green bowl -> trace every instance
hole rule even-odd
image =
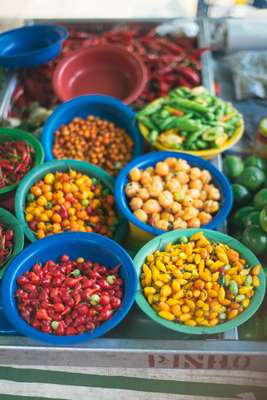
[[[47,174],[51,172],[62,171],[69,171],[70,169],[74,169],[91,177],[97,178],[99,180],[108,188],[113,192],[114,186],[113,178],[100,168],[86,162],[74,160],[56,160],[54,161],[48,162],[34,168],[27,174],[23,178],[20,183],[17,190],[15,200],[15,209],[16,215],[23,228],[26,237],[32,242],[38,239],[37,238],[26,222],[24,213],[26,200],[26,197],[31,187],[40,180]],[[126,235],[128,230],[128,223],[118,212],[119,218],[119,223],[114,235],[113,239],[118,242],[122,241]]]
[[[34,166],[36,166],[42,164],[44,160],[44,153],[43,148],[41,144],[38,139],[37,139],[31,134],[25,131],[19,129],[7,128],[0,128],[0,142],[4,142],[8,140],[12,140],[14,141],[18,140],[22,140],[29,143],[32,147],[34,151],[35,155],[34,160]],[[0,189],[0,195],[3,194],[10,192],[16,189],[19,184],[19,182],[16,184],[10,185]]]
[[[259,308],[264,298],[266,285],[265,275],[262,268],[259,277],[260,281],[260,285],[255,291],[255,293],[248,308],[237,316],[235,319],[225,322],[213,327],[192,327],[182,324],[166,320],[158,316],[154,309],[149,304],[143,294],[143,291],[140,284],[140,277],[142,266],[145,261],[147,256],[159,249],[163,249],[169,242],[175,243],[182,236],[188,237],[197,232],[202,231],[208,239],[227,244],[231,247],[236,250],[246,259],[249,266],[252,266],[260,263],[256,256],[251,251],[238,241],[227,235],[220,232],[204,229],[182,229],[180,230],[172,231],[154,238],[145,245],[137,254],[134,259],[134,264],[139,278],[136,297],[136,301],[139,306],[146,315],[156,322],[170,329],[183,333],[205,335],[222,333],[237,327],[249,319]]]
[[[2,278],[5,271],[12,259],[23,249],[24,245],[24,234],[22,226],[15,217],[15,216],[8,211],[2,208],[0,208],[0,223],[14,230],[14,243],[13,250],[9,257],[7,259],[5,263],[0,269],[0,279]]]

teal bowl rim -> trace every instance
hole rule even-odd
[[[164,318],[159,317],[153,308],[149,304],[145,298],[140,283],[140,276],[142,266],[147,256],[158,249],[162,249],[167,243],[177,241],[182,235],[187,237],[201,231],[209,238],[226,243],[241,253],[244,258],[248,261],[249,265],[261,264],[255,255],[250,250],[237,240],[221,232],[205,229],[180,229],[163,234],[154,238],[139,250],[133,261],[135,266],[138,278],[137,294],[135,299],[137,304],[146,315],[157,323],[169,329],[179,332],[190,334],[205,335],[222,333],[237,327],[247,321],[259,308],[264,298],[266,286],[266,279],[262,268],[259,276],[260,280],[260,286],[255,289],[255,293],[248,308],[246,309],[234,319],[213,327],[193,327],[163,319]]]
[[[5,209],[4,208],[0,208],[0,223],[4,223],[3,224],[11,227],[14,231],[14,246],[11,254],[8,258],[4,264],[0,269],[0,278],[1,280],[3,276],[5,271],[13,259],[17,256],[19,252],[23,250],[24,244],[24,233],[22,225],[21,225],[16,217],[11,213]]]
[[[59,171],[73,169],[81,171],[89,176],[97,178],[104,183],[104,185],[114,192],[114,183],[113,178],[100,168],[90,163],[76,160],[56,160],[47,162],[34,168],[27,174],[24,177],[21,181],[16,192],[15,201],[15,211],[17,219],[22,226],[26,236],[31,242],[38,240],[31,229],[29,227],[24,217],[25,199],[30,187],[36,182],[44,177],[45,174],[54,171]],[[117,209],[119,217],[119,223],[115,233],[112,239],[120,243],[124,238],[128,229],[128,222],[121,215]]]

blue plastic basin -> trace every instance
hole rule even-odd
[[[128,134],[134,141],[134,147],[132,157],[132,159],[142,154],[143,148],[143,141],[136,124],[135,119],[135,114],[131,108],[122,102],[110,96],[102,95],[87,95],[78,97],[62,104],[52,113],[45,123],[42,133],[42,143],[44,148],[46,162],[54,159],[52,150],[54,139],[54,134],[57,129],[64,124],[67,124],[76,117],[86,118],[90,114],[111,121],[120,127],[125,129]]]
[[[192,155],[177,152],[177,153],[165,151],[161,151],[159,152],[155,152],[149,153],[135,159],[124,167],[116,179],[115,184],[115,198],[116,204],[119,210],[130,223],[135,226],[141,231],[148,233],[153,236],[157,236],[166,232],[166,231],[153,227],[140,221],[133,213],[128,205],[128,201],[125,194],[125,187],[128,181],[128,173],[134,168],[144,169],[150,166],[154,166],[157,162],[162,161],[169,157],[184,159],[192,166],[208,170],[212,176],[213,181],[220,191],[221,195],[220,205],[220,209],[210,222],[201,228],[214,229],[220,227],[225,221],[231,209],[233,201],[233,198],[231,186],[227,178],[213,165],[208,161]]]
[[[123,248],[111,239],[92,233],[64,233],[51,236],[35,242],[29,246],[16,257],[10,264],[2,282],[2,307],[8,319],[14,327],[23,334],[33,339],[55,345],[70,345],[90,340],[103,335],[117,325],[128,313],[134,301],[137,285],[137,279],[135,270],[131,258]],[[81,257],[102,263],[106,266],[112,268],[120,263],[120,275],[123,280],[124,284],[123,288],[124,294],[122,305],[110,320],[105,322],[93,331],[89,333],[85,333],[74,336],[57,336],[44,333],[32,327],[23,320],[20,316],[17,309],[14,294],[17,288],[16,279],[24,273],[32,268],[37,261],[43,263],[51,259],[56,260],[63,254],[68,254],[72,260]]]
[[[19,28],[5,32],[0,35],[0,65],[10,68],[18,68],[34,66],[46,63],[58,55],[61,51],[63,41],[67,38],[68,32],[66,28],[56,25],[32,25]]]

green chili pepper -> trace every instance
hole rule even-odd
[[[29,202],[33,202],[35,199],[35,197],[33,193],[29,193],[27,196],[27,201]]]
[[[206,141],[215,141],[223,132],[223,128],[221,127],[213,127],[215,128],[210,128],[203,133],[202,135],[202,139]]]
[[[177,98],[177,96],[182,96],[187,95],[191,93],[190,89],[189,89],[186,87],[179,87],[179,88],[172,90],[169,94],[170,97]]]
[[[140,122],[147,128],[151,130],[157,129],[155,125],[151,120],[146,117],[141,116],[137,116],[139,122]]]
[[[165,109],[163,109],[160,113],[160,117],[165,119],[166,118],[170,116],[171,115],[170,112]]]
[[[188,137],[185,143],[186,147],[189,149],[197,149],[197,147],[196,142],[198,138],[202,135],[203,131],[202,129],[198,129],[200,130],[191,133]]]
[[[178,128],[182,130],[190,131],[194,131],[198,129],[199,129],[199,124],[197,124],[192,120],[190,120],[191,115],[189,113],[188,115],[180,117],[171,117],[167,118],[161,125],[159,129],[163,131],[169,129]]]
[[[225,275],[221,273],[219,276],[218,282],[220,286],[225,287],[226,280],[225,279]]]
[[[185,236],[181,236],[179,239],[179,243],[185,244],[188,243],[188,238]]]
[[[253,280],[251,275],[247,275],[245,282],[245,285],[248,286],[252,285],[252,282]]]
[[[203,113],[207,113],[209,112],[209,108],[194,101],[182,98],[177,98],[176,97],[175,102],[178,106],[188,108],[186,109],[197,111]]]
[[[210,112],[205,115],[207,121],[213,121],[217,118],[216,117],[213,113]]]
[[[238,286],[236,282],[237,281],[231,280],[230,279],[229,288],[231,293],[235,296],[238,294]]]
[[[202,149],[206,149],[207,147],[207,143],[204,141],[200,139],[199,140],[198,139],[196,143],[197,147],[197,148]]]
[[[149,137],[150,140],[152,144],[156,142],[159,132],[156,130],[154,130],[150,132]]]
[[[145,108],[138,112],[137,116],[138,118],[141,116],[148,116],[155,113],[156,112],[160,109],[165,102],[166,101],[165,98],[159,98],[146,106]]]

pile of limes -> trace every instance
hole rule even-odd
[[[267,164],[265,160],[254,155],[250,156],[244,160],[236,156],[229,155],[224,160],[223,166],[224,172],[232,182],[232,187],[234,198],[234,206],[232,215],[229,220],[229,228],[233,236],[240,240],[258,256],[267,254]]]

